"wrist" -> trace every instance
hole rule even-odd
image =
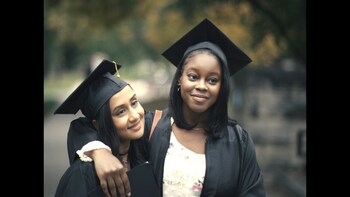
[[[93,161],[94,153],[95,150],[99,150],[112,152],[111,151],[111,149],[106,145],[100,141],[92,141],[82,147],[82,149],[75,152],[79,155],[79,156],[81,160],[85,162],[89,162]]]

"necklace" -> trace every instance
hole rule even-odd
[[[128,158],[128,153],[124,153],[126,154],[120,154],[121,162],[124,167],[124,168],[129,169],[130,168]]]
[[[121,156],[122,162],[124,165],[128,163],[128,159],[127,155],[123,155],[125,156]]]

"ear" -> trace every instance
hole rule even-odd
[[[177,85],[180,86],[181,86],[182,77],[181,75],[177,82]]]

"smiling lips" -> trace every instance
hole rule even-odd
[[[193,94],[191,95],[195,101],[202,103],[208,100],[210,98],[208,96],[200,94]]]
[[[130,127],[128,128],[131,130],[137,131],[141,129],[141,120],[138,121],[138,122],[134,124]]]

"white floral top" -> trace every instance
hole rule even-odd
[[[170,143],[165,160],[164,168],[163,185],[163,197],[189,197],[200,196],[202,190],[204,179],[206,167],[205,154],[198,154],[188,149],[178,142],[175,136],[172,131],[170,139]]]

